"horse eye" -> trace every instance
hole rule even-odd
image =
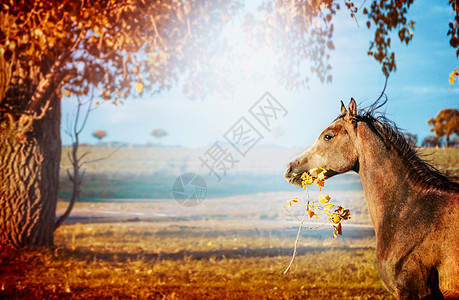
[[[324,138],[327,142],[328,141],[332,139],[334,137],[330,135],[325,135]]]

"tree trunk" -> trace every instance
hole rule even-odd
[[[4,115],[0,115],[0,244],[7,244],[17,247],[34,245],[41,246],[51,246],[53,242],[53,237],[55,222],[55,216],[58,193],[59,168],[61,152],[60,123],[60,101],[57,96],[53,96],[50,106],[43,118],[33,120],[32,125],[22,134],[20,128],[24,123]]]

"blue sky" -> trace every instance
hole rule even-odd
[[[333,80],[331,84],[321,83],[311,76],[310,87],[291,92],[277,85],[273,79],[242,83],[236,92],[233,100],[214,98],[193,101],[186,99],[180,86],[155,96],[126,100],[120,107],[105,102],[91,114],[80,141],[92,143],[97,141],[90,135],[97,129],[107,130],[108,134],[106,141],[118,141],[142,144],[147,142],[158,143],[149,134],[152,129],[164,128],[170,134],[161,140],[162,145],[179,145],[185,147],[207,147],[217,141],[223,141],[222,135],[241,117],[248,115],[247,110],[268,90],[288,111],[287,116],[279,121],[270,133],[264,133],[260,144],[294,147],[306,147],[312,144],[321,131],[337,116],[341,99],[348,105],[351,96],[364,105],[372,104],[383,88],[385,79],[377,62],[366,55],[373,33],[365,27],[366,18],[358,15],[359,27],[346,10],[340,10],[334,20],[335,30],[334,37],[335,49],[331,54]],[[447,1],[415,0],[407,17],[416,21],[414,37],[409,46],[401,45],[394,35],[392,45],[396,53],[397,71],[391,74],[386,91],[389,100],[384,109],[388,117],[403,129],[418,135],[420,140],[430,134],[427,120],[437,114],[441,109],[454,107],[459,109],[459,87],[457,83],[450,89],[447,77],[459,64],[454,51],[450,46],[446,34],[451,13]],[[63,130],[68,117],[72,118],[76,100],[63,98]],[[63,134],[63,143],[68,145],[69,139]],[[251,2],[248,9],[255,5]]]

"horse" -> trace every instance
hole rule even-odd
[[[284,174],[285,180],[294,185],[301,186],[301,174],[313,168],[322,167],[326,170],[325,179],[350,171],[357,172],[361,179],[366,201],[375,232],[378,271],[385,287],[398,299],[459,299],[459,184],[453,182],[425,161],[420,158],[415,146],[407,141],[400,130],[382,114],[375,113],[384,103],[376,107],[378,100],[368,109],[358,110],[355,101],[352,97],[347,110],[342,100],[340,114],[319,136],[313,145],[290,162]]]

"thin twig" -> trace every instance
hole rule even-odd
[[[297,216],[292,213],[284,206],[285,210],[291,215],[297,219],[297,220],[301,222],[301,221]]]
[[[85,126],[88,119],[89,113],[93,110],[91,110],[94,98],[94,88],[93,86],[91,91],[91,95],[90,99],[85,103],[81,105],[86,105],[88,102],[89,104],[83,121],[82,124],[79,129],[75,131],[78,135],[82,132]]]
[[[307,214],[308,214],[308,208],[306,204],[304,215],[299,225],[299,226],[295,243],[293,255],[289,265],[284,272],[284,274],[287,274],[291,267],[293,263],[296,256],[299,239],[303,224]],[[306,190],[308,202],[309,204],[309,193],[306,187]]]
[[[289,265],[284,272],[284,274],[287,274],[291,267],[293,263],[296,256],[299,239],[302,227],[303,224],[306,217],[307,212],[308,213],[307,209],[307,205],[305,211],[305,212],[299,226],[295,243],[293,255]]]
[[[116,149],[106,156],[102,157],[98,159],[91,160],[82,162],[84,164],[92,163],[105,160],[111,157],[112,156],[119,150],[126,145],[128,144],[126,143],[122,143],[124,144],[119,145]]]
[[[325,225],[328,221],[327,219],[324,223],[315,227],[303,228],[300,230],[310,230],[317,229]]]

